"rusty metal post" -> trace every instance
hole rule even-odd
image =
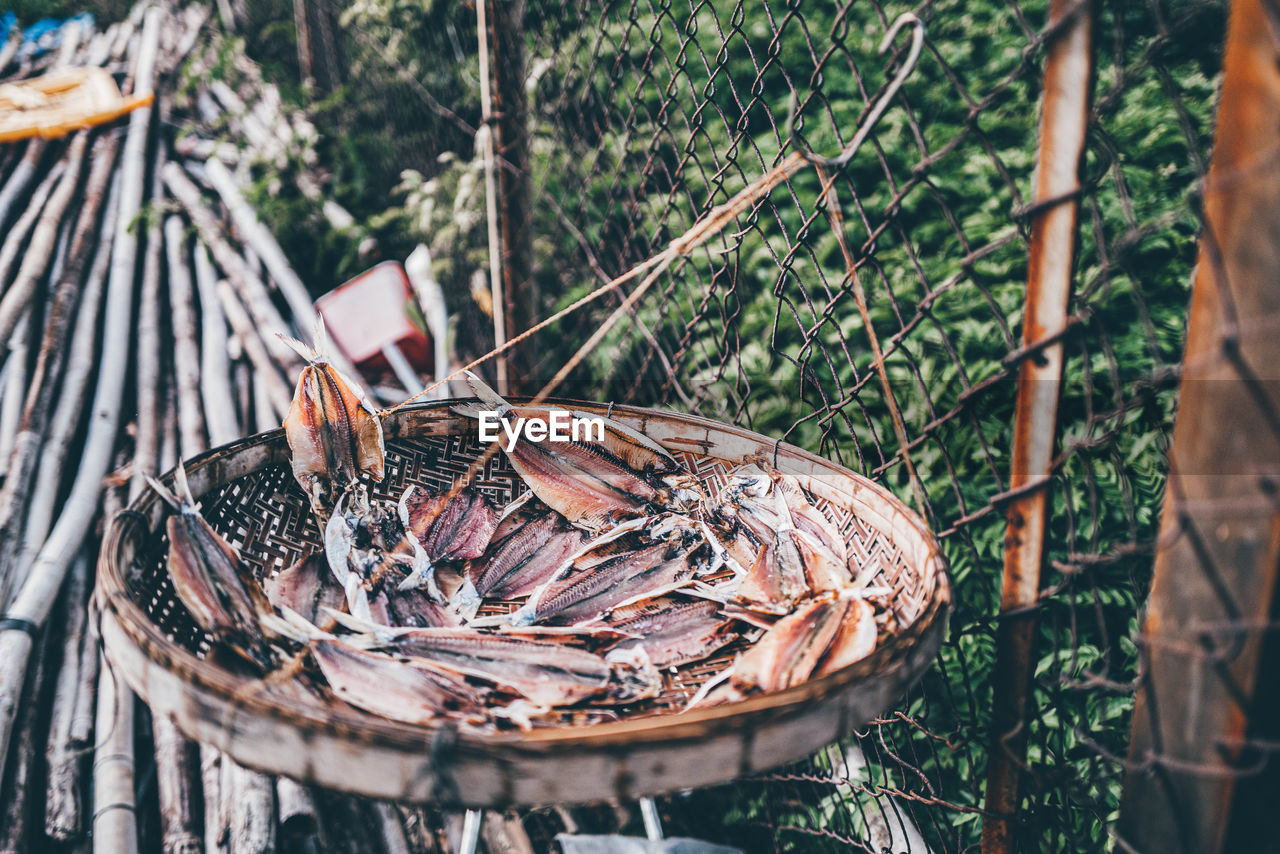
[[[486,120],[490,122],[496,163],[497,228],[500,251],[500,289],[501,309],[495,305],[495,320],[501,320],[507,341],[529,328],[537,321],[537,298],[532,275],[531,197],[529,171],[528,109],[525,89],[526,59],[523,24],[526,0],[483,0],[486,10],[479,15],[484,24],[487,54],[492,64]],[[504,355],[507,382],[511,393],[531,390],[535,383],[531,373],[534,360],[525,344]]]
[[[1036,629],[1035,612],[1027,610],[1037,602],[1043,558],[1049,477],[1054,448],[1064,346],[1058,342],[1023,362],[1019,371],[1010,488],[1023,491],[1008,508],[1001,609],[993,684],[993,712],[985,804],[988,815],[983,825],[983,854],[1013,851],[1013,816],[1019,805],[1019,781],[1027,743],[1026,722]],[[1093,76],[1091,6],[1078,0],[1052,0],[1049,24],[1052,33],[1046,62],[1035,197],[1022,344],[1031,345],[1059,335],[1065,330],[1073,272],[1079,202],[1078,193]]]
[[[1280,15],[1268,0],[1235,0],[1231,6],[1215,141],[1203,198],[1203,228],[1192,300],[1160,540],[1141,643],[1145,667],[1136,701],[1118,833],[1141,852],[1261,850],[1274,834],[1275,789],[1261,799],[1270,802],[1259,814],[1255,790],[1267,780],[1275,787],[1275,752],[1249,749],[1248,739],[1263,737],[1280,714],[1275,705],[1274,674],[1261,671],[1264,639],[1274,635],[1280,544],[1280,390],[1280,134]],[[1271,777],[1257,776],[1270,759]]]

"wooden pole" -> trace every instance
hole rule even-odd
[[[992,716],[982,843],[983,854],[1015,851],[1014,820],[1020,801],[1020,777],[1027,745],[1028,710],[1037,626],[1034,608],[1038,600],[1044,552],[1046,516],[1063,361],[1062,343],[1040,349],[1038,358],[1024,360],[1019,371],[1010,481],[1010,489],[1023,491],[1008,508],[1000,623],[997,630]],[[1052,0],[1048,27],[1052,30],[1046,62],[1035,197],[1039,209],[1032,222],[1023,342],[1028,347],[1065,331],[1074,264],[1079,192],[1092,80],[1092,7],[1077,0]]]
[[[44,827],[46,835],[56,841],[65,841],[79,836],[82,831],[82,750],[71,742],[72,722],[77,703],[81,655],[84,644],[88,582],[91,562],[87,553],[82,552],[69,575],[64,595],[67,600],[66,617],[60,642],[63,648],[61,665],[57,676],[46,752],[47,778]]]
[[[532,277],[531,204],[527,102],[525,90],[526,53],[523,28],[525,0],[503,2],[484,0],[487,11],[487,48],[492,62],[491,83],[491,109],[486,117],[492,124],[496,171],[502,310],[501,316],[505,325],[504,340],[511,340],[537,321],[537,298]],[[516,348],[506,356],[507,379],[512,394],[528,391],[533,379],[530,374],[534,361],[526,347]]]
[[[132,112],[121,165],[122,192],[113,249],[98,383],[94,395],[92,420],[71,494],[8,612],[12,626],[0,632],[0,770],[2,774],[18,699],[32,645],[32,635],[21,627],[42,624],[48,616],[66,572],[97,513],[102,480],[111,466],[128,362],[137,241],[133,222],[140,211],[145,180],[145,154],[150,121],[150,107]],[[146,94],[152,89],[162,9],[153,6],[148,10],[136,66],[134,94]]]
[[[1213,157],[1203,193],[1203,225],[1154,577],[1141,642],[1145,666],[1136,704],[1118,833],[1141,851],[1206,853],[1265,849],[1264,840],[1274,836],[1277,758],[1273,747],[1249,747],[1280,714],[1274,691],[1276,673],[1262,670],[1263,641],[1276,629],[1278,567],[1280,563],[1280,511],[1276,502],[1277,461],[1280,457],[1277,381],[1280,377],[1280,286],[1280,163],[1274,155],[1280,118],[1280,34],[1275,27],[1274,5],[1260,0],[1235,0],[1231,6]],[[1266,804],[1260,812],[1240,809],[1259,796]]]
[[[10,584],[21,581],[16,544],[22,516],[29,506],[33,488],[32,478],[43,455],[42,451],[49,436],[48,426],[68,342],[68,330],[72,323],[84,276],[92,255],[89,250],[98,232],[99,212],[107,194],[115,161],[118,135],[110,132],[99,137],[93,148],[92,166],[77,217],[69,251],[70,263],[65,269],[51,273],[52,298],[34,368],[4,487],[0,494],[0,588],[6,592],[0,599],[5,601]]]

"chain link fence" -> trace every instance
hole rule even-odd
[[[659,802],[668,831],[733,843],[752,851],[976,851],[985,819],[984,788],[994,706],[1007,701],[993,690],[1007,506],[1012,499],[1010,460],[1019,367],[1060,340],[1065,358],[1033,654],[1032,692],[1014,830],[1018,851],[1081,851],[1125,847],[1115,834],[1139,675],[1141,614],[1151,582],[1221,65],[1227,4],[1200,0],[1105,0],[1093,6],[1095,73],[1079,202],[1080,223],[1067,330],[1056,340],[1024,347],[1022,333],[1041,96],[1047,50],[1056,35],[1046,2],[848,3],[528,0],[522,16],[507,16],[525,53],[520,83],[488,123],[481,116],[473,4],[320,3],[341,25],[348,113],[312,89],[314,113],[388,129],[388,151],[330,151],[335,184],[355,182],[360,162],[411,165],[398,187],[396,224],[428,243],[458,322],[456,348],[461,359],[488,351],[493,334],[486,324],[484,162],[474,138],[481,127],[503,128],[522,107],[527,138],[498,140],[498,169],[528,188],[505,251],[515,270],[507,295],[533,320],[543,318],[660,250],[703,215],[798,149],[834,156],[847,144],[905,57],[905,38],[878,55],[884,33],[901,12],[919,14],[927,33],[919,62],[824,201],[817,172],[805,169],[687,262],[673,267],[573,374],[563,394],[688,410],[786,439],[884,483],[923,512],[950,559],[956,605],[943,653],[919,686],[852,738],[796,766]],[[624,298],[626,289],[566,319],[517,350],[520,387],[537,390]],[[871,328],[828,214],[838,205]],[[524,818],[538,840],[565,826],[564,815],[547,809]],[[576,813],[580,829],[613,830],[625,825],[604,809]],[[875,337],[902,420],[899,432],[872,353]],[[518,56],[495,55],[493,73],[502,76]],[[909,460],[924,489],[912,492]]]

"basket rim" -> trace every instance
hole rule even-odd
[[[949,609],[951,595],[947,564],[937,541],[919,514],[881,485],[838,464],[789,443],[767,437],[738,426],[695,415],[645,407],[609,405],[566,398],[548,399],[544,405],[565,405],[640,418],[656,418],[730,434],[773,447],[774,460],[781,453],[836,470],[895,507],[928,549],[921,569],[934,572],[935,584],[918,617],[878,646],[869,656],[830,674],[787,689],[721,705],[673,714],[657,714],[610,722],[549,727],[528,732],[456,732],[457,750],[494,748],[535,752],[568,747],[596,748],[702,737],[726,721],[782,716],[807,703],[821,699],[856,681],[884,675],[902,667],[907,655]],[[97,564],[97,607],[112,618],[149,661],[236,706],[235,713],[265,716],[310,730],[392,746],[423,749],[424,736],[450,727],[410,724],[338,708],[326,715],[317,714],[318,707],[303,707],[284,697],[250,689],[263,680],[211,664],[171,640],[128,594],[119,555],[124,539],[143,527],[158,496],[151,490],[146,490],[112,521],[104,538]],[[212,460],[285,440],[283,427],[212,448],[183,462],[188,470],[200,468]],[[473,398],[453,398],[410,405],[396,412],[402,418],[472,402]],[[146,690],[134,689],[147,702]],[[512,402],[528,399],[512,395]],[[170,481],[172,469],[161,480]]]

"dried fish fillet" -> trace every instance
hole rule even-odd
[[[868,647],[865,623],[870,605],[856,598],[828,598],[809,602],[774,625],[734,665],[730,684],[741,691],[759,690],[765,692],[780,691],[806,681],[828,661],[835,664],[824,672],[830,672],[868,654],[874,645],[874,634]]]
[[[453,600],[454,607],[469,617],[474,615],[483,598],[509,599],[530,594],[553,577],[569,558],[583,547],[587,538],[585,533],[573,527],[558,512],[547,510],[540,515],[525,518],[521,526],[507,526],[507,537],[494,541],[484,555],[470,562],[466,579]]]
[[[623,519],[645,515],[653,509],[685,510],[701,496],[695,478],[681,474],[674,458],[656,443],[632,429],[603,418],[604,438],[582,439],[560,442],[537,442],[520,438],[504,452],[514,468],[539,499],[574,523],[590,530],[602,530]],[[467,375],[468,383],[484,405],[493,408],[501,417],[530,417],[546,419],[551,411],[543,407],[514,407],[472,374]],[[470,410],[458,410],[464,414],[475,415]]]
[[[766,613],[781,615],[790,612],[797,603],[810,595],[841,592],[852,580],[847,570],[846,546],[838,531],[806,497],[796,480],[753,464],[733,470],[724,493],[726,504],[713,508],[708,529],[729,556],[739,563],[754,545],[755,553],[738,585],[734,602]]]
[[[681,598],[666,598],[632,608],[625,613],[615,611],[609,623],[610,628],[634,636],[611,647],[607,655],[642,648],[656,668],[674,667],[704,659],[738,637],[738,633],[732,629],[733,620],[721,613],[718,603],[705,600]]]
[[[848,666],[866,657],[875,649],[878,633],[873,607],[863,598],[844,598],[845,611],[841,618],[840,629],[814,674],[815,677],[822,677]]]
[[[387,604],[388,616],[387,625],[424,628],[429,627],[451,628],[460,626],[462,622],[458,615],[448,608],[430,598],[425,591],[420,589],[389,591]]]
[[[658,688],[657,675],[627,664],[607,661],[598,655],[559,643],[484,633],[465,629],[393,629],[360,622],[347,615],[338,615],[338,619],[348,627],[366,634],[376,644],[408,659],[422,659],[458,674],[486,681],[519,694],[539,706],[551,707],[572,705],[586,700],[628,702],[654,695]]]
[[[625,538],[611,539],[605,546],[608,555],[602,560],[591,546],[574,558],[568,575],[539,589],[521,609],[511,616],[510,621],[517,625],[542,622],[558,625],[587,623],[599,618],[614,608],[667,593],[684,586],[709,562],[710,550],[696,529],[667,518],[645,532],[629,532]]]
[[[482,692],[453,674],[412,661],[376,652],[361,650],[336,639],[322,639],[311,642],[311,654],[336,696],[352,705],[377,715],[411,724],[431,724],[450,712],[475,712],[481,709]]]
[[[317,324],[316,347],[312,348],[285,336],[280,337],[309,362],[300,374],[293,399],[283,424],[291,451],[292,472],[319,516],[324,516],[338,497],[364,475],[376,482],[384,478],[384,445],[380,419],[371,406],[328,360],[325,354],[323,321]]]
[[[401,500],[402,513],[406,527],[417,539],[433,562],[472,559],[483,554],[497,528],[500,514],[488,498],[472,487],[466,487],[456,492],[431,493],[410,485]]]
[[[272,606],[282,609],[289,608],[324,630],[328,631],[337,626],[336,622],[321,615],[321,607],[338,609],[345,603],[345,594],[343,588],[335,582],[325,557],[320,553],[311,552],[307,554],[295,564],[263,582],[263,589]]]
[[[213,530],[200,514],[188,485],[184,469],[180,465],[175,473],[177,496],[154,478],[147,478],[151,487],[177,511],[166,522],[169,545],[167,566],[175,591],[197,624],[228,650],[263,669],[271,669],[273,656],[260,624],[260,615],[272,613],[272,607],[258,583],[247,570],[235,549]]]

